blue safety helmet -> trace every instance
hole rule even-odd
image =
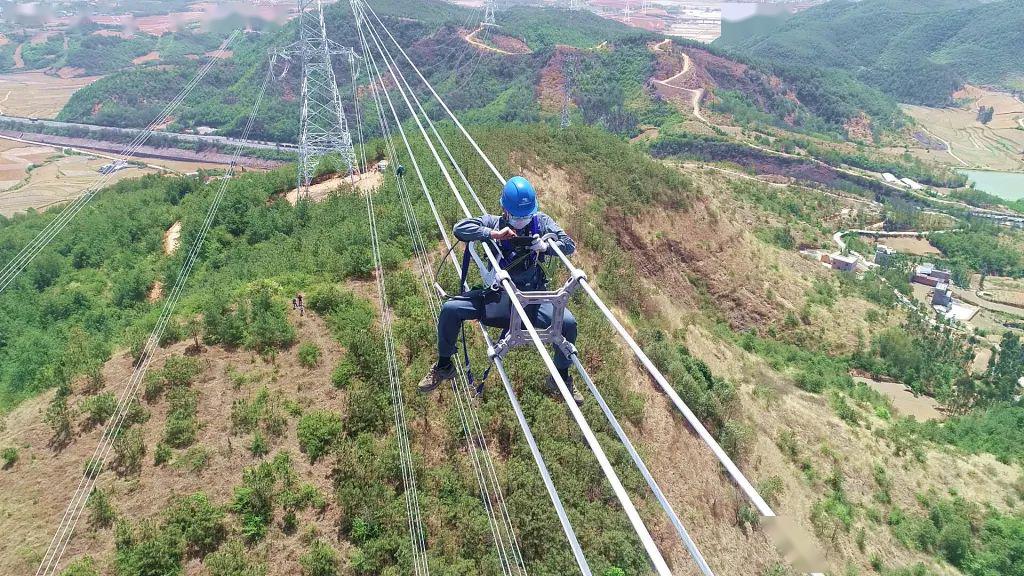
[[[525,178],[521,176],[516,176],[507,180],[502,191],[501,205],[513,218],[524,218],[534,215],[538,209],[536,193],[531,183]]]

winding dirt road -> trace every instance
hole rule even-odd
[[[706,123],[710,122],[702,115],[700,108],[700,102],[703,95],[703,89],[692,89],[681,86],[672,85],[672,82],[681,79],[685,80],[690,72],[692,67],[692,62],[688,54],[681,52],[684,62],[683,70],[680,72],[668,78],[661,80],[655,79],[655,82],[672,89],[684,91],[690,94],[693,115],[701,121]],[[665,51],[665,47],[666,43],[670,43],[671,39],[666,39],[654,46],[654,51]]]
[[[22,43],[17,46],[13,55],[14,67],[16,69],[21,69],[25,67],[24,61],[22,57],[22,48],[24,44]]]
[[[480,48],[505,55],[519,55],[528,54],[532,52],[511,52],[494,47],[479,41],[474,36],[484,29],[480,27],[467,34],[464,38],[467,42],[479,48]]]

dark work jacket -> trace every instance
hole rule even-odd
[[[465,242],[489,240],[491,231],[496,230],[507,225],[511,227],[504,219],[496,215],[487,214],[480,217],[463,219],[455,225],[453,232],[458,239]],[[520,290],[543,290],[546,286],[546,279],[540,266],[521,267],[509,271],[512,280]],[[575,245],[573,241],[558,224],[549,216],[542,212],[537,212],[537,233],[542,236],[548,233],[553,233],[558,237],[557,245],[566,256],[571,255],[575,250]],[[530,224],[521,230],[517,230],[518,235],[530,235]],[[552,257],[556,257],[553,250],[549,248],[546,255]]]

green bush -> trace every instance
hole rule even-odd
[[[184,540],[187,553],[200,557],[216,549],[226,536],[226,528],[224,524],[224,512],[218,507],[212,504],[206,494],[199,492],[189,496],[177,498],[171,505],[165,514],[165,529],[173,529],[180,533]]]
[[[300,448],[309,458],[311,463],[315,463],[317,459],[326,454],[341,437],[342,433],[342,420],[338,414],[330,411],[320,410],[303,415],[298,422],[297,432]]]
[[[116,513],[106,493],[102,489],[94,488],[87,499],[86,506],[88,510],[88,520],[91,526],[98,528],[103,528],[111,526],[116,518]]]
[[[89,398],[82,403],[81,409],[87,416],[86,422],[90,427],[105,423],[114,413],[117,407],[117,400],[114,394],[110,392],[105,392]]]
[[[261,281],[252,285],[246,293],[240,295],[233,301],[226,300],[222,294],[215,294],[213,299],[208,302],[204,313],[205,335],[207,342],[214,343],[218,342],[230,346],[242,345],[262,353],[267,352],[292,344],[295,339],[295,331],[288,321],[284,300],[276,295],[281,289],[270,281]]]
[[[95,457],[92,457],[83,464],[83,471],[86,476],[90,478],[94,478],[102,472],[102,464],[99,458]]]
[[[160,376],[163,381],[164,386],[170,388],[191,384],[194,380],[201,372],[201,367],[198,360],[191,358],[178,355],[173,355],[167,358],[161,371]]]
[[[172,389],[168,394],[169,408],[163,440],[167,445],[178,448],[187,447],[196,441],[199,425],[197,416],[198,400],[198,392],[184,386],[179,386]]]
[[[101,576],[95,562],[91,556],[85,556],[85,557],[77,559],[67,566],[60,574],[60,576]]]
[[[71,438],[72,430],[71,415],[71,411],[68,406],[67,393],[63,393],[61,388],[48,405],[47,409],[44,416],[44,421],[51,427],[53,434],[51,440],[51,444],[59,446],[66,444]]]
[[[17,461],[19,457],[19,450],[15,447],[8,447],[3,449],[2,453],[0,453],[0,457],[3,461],[2,468],[6,470],[12,467]]]
[[[273,517],[273,512],[276,495],[275,487],[276,481],[275,472],[271,462],[263,462],[256,466],[245,469],[243,473],[243,484],[235,489],[231,510],[240,516],[242,524],[241,530],[243,538],[250,543],[260,540],[265,536]]]
[[[343,389],[348,386],[352,378],[358,374],[358,368],[350,361],[348,357],[344,357],[338,364],[332,372],[331,377],[331,381],[334,386],[339,389]]]
[[[161,442],[156,445],[154,452],[154,466],[160,466],[170,461],[173,454],[172,449],[167,445]]]
[[[266,576],[267,568],[265,564],[249,562],[246,557],[248,553],[243,542],[236,540],[231,540],[217,551],[206,556],[203,563],[211,576]]]
[[[328,544],[320,540],[316,540],[311,543],[308,551],[300,557],[300,561],[303,576],[337,576],[339,573],[340,559],[336,550]]]
[[[266,439],[260,432],[256,432],[253,437],[249,447],[250,451],[254,456],[259,457],[266,455],[269,450]]]
[[[316,343],[306,342],[299,346],[298,354],[298,358],[300,365],[308,369],[314,368],[319,365],[321,354],[321,349]]]
[[[115,532],[115,563],[118,575],[172,575],[181,573],[184,550],[184,540],[177,531],[164,529],[155,522],[146,520],[140,523],[138,527],[133,527],[126,521],[118,522]]]
[[[178,457],[174,464],[175,467],[186,469],[194,473],[198,473],[207,468],[211,457],[209,450],[199,444],[191,447],[185,452]]]
[[[232,432],[236,434],[246,434],[261,428],[269,435],[273,437],[280,437],[284,432],[288,421],[282,410],[281,394],[279,392],[271,393],[267,386],[263,386],[252,399],[240,398],[233,401],[231,410]]]

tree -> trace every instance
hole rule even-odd
[[[1019,382],[1024,375],[1024,345],[1017,334],[1010,332],[1005,332],[1002,338],[998,354],[990,361],[989,374],[993,384],[992,396],[989,400],[998,401],[1008,401],[1013,399],[1018,392]]]
[[[112,505],[106,492],[98,488],[94,488],[88,497],[86,505],[89,512],[89,523],[94,527],[101,528],[110,527],[116,518],[116,513]]]
[[[978,108],[977,120],[983,124],[988,124],[992,119],[994,115],[994,107],[990,106],[988,107],[982,106]]]
[[[118,436],[114,444],[114,457],[112,465],[121,475],[138,474],[141,470],[142,460],[146,452],[144,441],[141,429],[137,426],[133,426]]]
[[[53,434],[50,441],[52,445],[60,447],[65,445],[70,441],[72,428],[71,421],[71,412],[68,406],[68,398],[69,390],[66,386],[58,389],[54,397],[48,405],[44,418],[45,422],[51,427]]]

